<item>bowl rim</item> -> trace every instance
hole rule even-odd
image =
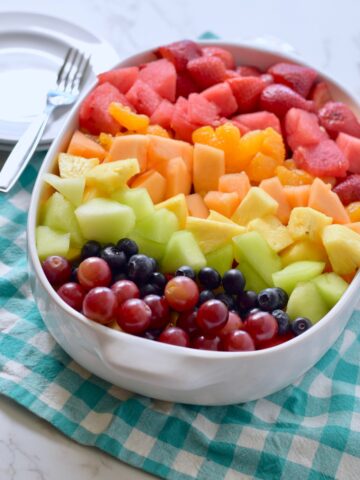
[[[346,303],[360,287],[360,268],[341,298],[331,310],[319,321],[304,333],[278,345],[259,350],[236,352],[229,352],[202,350],[176,346],[160,342],[151,342],[147,339],[114,329],[91,320],[81,313],[74,310],[58,295],[47,279],[41,266],[41,262],[37,254],[35,238],[35,229],[37,222],[38,207],[43,185],[42,177],[44,173],[49,172],[55,156],[61,143],[77,113],[79,105],[93,88],[98,84],[94,80],[81,94],[69,113],[67,118],[50,147],[41,165],[33,189],[30,202],[27,224],[27,239],[29,266],[37,277],[45,291],[56,305],[70,316],[73,321],[79,322],[92,329],[99,335],[105,336],[115,341],[120,340],[140,346],[147,346],[157,350],[180,356],[213,360],[225,360],[258,358],[275,354],[291,349],[293,345],[303,343],[313,335],[325,328],[333,316],[336,316]],[[244,42],[227,41],[220,39],[212,39],[208,40],[195,40],[200,44],[206,46],[216,46],[235,49],[240,48],[254,53],[274,55],[281,57],[285,61],[295,62],[301,65],[308,66],[315,69],[325,81],[330,83],[346,95],[360,110],[360,104],[353,94],[331,77],[320,69],[313,66],[297,56],[273,47],[254,46]],[[137,61],[138,56],[151,55],[156,47],[137,52],[133,55],[122,58],[113,68],[121,67],[124,63],[128,64]]]

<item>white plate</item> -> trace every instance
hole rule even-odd
[[[87,81],[92,83],[95,74],[110,68],[119,61],[119,57],[115,50],[106,42],[79,26],[58,18],[43,15],[24,12],[9,12],[0,14],[0,149],[10,150],[29,124],[43,109],[45,105],[46,92],[55,84],[56,75],[68,49],[72,46],[84,52],[91,54],[91,61],[92,71]],[[58,109],[53,116],[45,132],[39,149],[47,148],[56,135],[65,119],[69,109]]]

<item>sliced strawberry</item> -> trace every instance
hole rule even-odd
[[[202,51],[198,44],[193,41],[189,40],[184,40],[176,42],[158,48],[157,53],[162,57],[167,59],[174,64],[175,67],[178,72],[181,72],[185,70],[189,61],[195,58],[202,56]]]
[[[161,126],[166,129],[169,129],[171,126],[171,122],[175,107],[172,103],[165,99],[161,101],[161,102],[152,115],[150,120],[151,124],[157,124]]]
[[[315,176],[325,177],[330,176],[341,177],[345,176],[349,166],[349,162],[334,141],[329,139],[328,139],[318,142],[320,143],[305,147],[301,146],[297,148],[293,156],[297,166]]]
[[[176,134],[176,138],[186,141],[191,142],[192,140],[192,132],[197,129],[199,125],[195,124],[190,121],[188,107],[188,101],[182,97],[179,97],[177,100],[171,122],[171,126]]]
[[[305,67],[292,63],[283,62],[272,65],[267,72],[273,75],[275,82],[283,84],[291,88],[296,92],[306,98],[317,76],[317,72],[309,67]]]
[[[241,65],[236,68],[236,71],[239,75],[244,77],[249,76],[254,76],[258,77],[261,75],[261,71],[256,67],[255,66]]]
[[[99,84],[104,84],[102,83],[108,82],[117,88],[121,93],[125,94],[131,87],[135,82],[138,76],[139,71],[138,67],[127,67],[125,68],[119,68],[102,73],[98,75],[98,80]]]
[[[313,86],[311,93],[310,91],[310,99],[314,101],[315,107],[318,110],[322,108],[327,102],[332,101],[332,97],[328,84],[322,81],[317,83]]]
[[[220,58],[223,62],[227,70],[228,69],[234,69],[235,65],[234,59],[233,56],[230,51],[224,49],[219,47],[204,47],[203,46],[202,51],[203,56],[208,57],[216,57]]]
[[[265,85],[267,86],[273,84],[274,82],[274,78],[271,74],[267,73],[263,74],[261,74],[260,77]]]
[[[226,70],[226,80],[231,78],[235,78],[239,77],[239,74],[234,70],[228,70],[230,69]]]
[[[177,76],[174,65],[169,61],[165,59],[161,59],[146,63],[139,73],[139,79],[147,84],[163,98],[173,102],[175,101],[176,85]]]
[[[348,106],[341,102],[335,102],[331,101],[326,103],[323,108],[321,108],[318,114],[321,125],[325,128],[334,139],[339,132],[343,132],[356,137],[360,137],[360,124],[354,114]]]
[[[320,126],[317,116],[313,113],[307,112],[301,109],[293,108],[286,113],[284,124],[287,142],[291,149],[294,151],[300,146],[310,146],[328,138],[328,136],[324,130]]]
[[[333,188],[333,191],[337,194],[344,205],[347,205],[352,202],[359,201],[360,199],[360,174],[354,174],[349,176],[343,181]]]
[[[191,60],[187,65],[187,69],[191,76],[194,81],[202,88],[207,88],[216,84],[224,81],[226,77],[226,71],[225,66],[222,60],[217,57],[202,57]]]
[[[228,117],[237,111],[238,106],[236,100],[228,83],[224,82],[213,86],[203,91],[201,95],[209,101],[216,105],[218,112],[220,116]]]
[[[189,95],[188,102],[188,112],[189,120],[191,123],[203,126],[206,125],[210,125],[219,118],[218,114],[218,110],[215,104],[211,102],[201,95],[194,93]]]
[[[244,113],[248,113],[253,111],[257,108],[262,90],[264,89],[264,84],[260,78],[252,76],[253,77],[240,77],[227,80],[232,90],[237,102],[239,112]]]
[[[284,85],[278,84],[273,84],[265,87],[261,94],[260,101],[261,109],[269,111],[273,113],[279,117],[283,117],[290,108],[299,108],[308,111],[314,111],[314,105],[312,101],[305,100],[302,96],[295,92],[290,88]]]
[[[138,113],[141,113],[146,115],[151,116],[157,108],[162,100],[158,93],[154,90],[146,83],[140,80],[136,80],[136,81],[126,95],[127,100],[134,106]]]
[[[185,71],[185,72],[178,73],[177,77],[176,90],[176,98],[180,97],[181,96],[186,98],[192,93],[198,93],[200,90],[200,88],[194,81],[191,77],[189,73]]]

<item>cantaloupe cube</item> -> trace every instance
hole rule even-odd
[[[300,207],[304,207],[308,206],[309,199],[310,193],[310,185],[299,185],[297,186],[284,186],[284,191],[289,204],[291,208]]]
[[[148,168],[158,170],[164,177],[166,173],[166,165],[169,160],[176,157],[181,157],[184,161],[190,173],[192,172],[193,164],[193,146],[186,142],[169,138],[167,138],[155,135],[148,135],[149,139],[148,154]]]
[[[192,185],[191,176],[188,170],[184,161],[181,157],[176,157],[169,160],[166,166],[166,187],[165,198],[167,199],[181,193],[185,195],[191,194],[190,193]]]
[[[282,185],[278,177],[276,176],[271,178],[265,179],[260,182],[259,187],[269,194],[278,204],[278,208],[276,214],[280,220],[283,224],[287,224],[290,215],[291,209]]]
[[[147,154],[149,142],[149,138],[147,135],[135,134],[130,135],[126,135],[115,137],[112,142],[109,152],[109,156],[107,157],[105,161],[113,161],[126,159],[131,158],[136,158],[139,163],[140,171],[143,172],[147,169]]]
[[[67,151],[68,154],[88,158],[98,158],[99,160],[103,160],[107,153],[103,147],[87,136],[83,133],[77,130],[73,135],[70,141]]]
[[[353,223],[346,224],[344,225],[357,233],[359,233],[360,235],[360,222],[351,222]]]
[[[130,182],[131,188],[146,188],[154,204],[164,201],[166,189],[166,179],[157,171],[152,169],[145,172],[137,176]]]
[[[203,199],[200,194],[196,193],[195,194],[187,195],[186,197],[186,201],[189,214],[190,215],[194,217],[203,218],[207,218],[209,214],[209,210],[205,204]]]
[[[210,210],[214,210],[227,217],[230,218],[239,204],[240,203],[238,195],[236,192],[228,192],[210,191],[204,196],[204,201],[206,205]]]
[[[193,169],[193,183],[195,192],[204,195],[209,191],[213,190],[213,191],[217,190],[220,177],[225,174],[225,164],[224,153],[222,150],[203,144],[195,144],[194,148]]]
[[[276,214],[278,207],[278,202],[261,188],[257,187],[252,187],[246,195],[232,216],[232,220],[240,225],[247,225],[252,220],[259,217]]]
[[[179,228],[181,229],[185,228],[186,220],[188,213],[187,205],[185,196],[181,193],[160,203],[157,204],[155,208],[157,209],[165,208],[172,212],[177,216],[179,224]]]
[[[242,173],[226,174],[219,178],[218,190],[222,192],[235,192],[238,194],[240,202],[250,190],[251,186],[248,176],[245,172],[240,172]]]
[[[350,218],[345,208],[339,198],[338,195],[331,190],[331,185],[326,184],[320,179],[317,177],[311,185],[308,206],[325,214],[333,218],[334,222],[342,224],[350,223]]]

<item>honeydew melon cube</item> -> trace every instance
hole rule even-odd
[[[67,200],[64,197],[61,193],[55,192],[45,203],[42,210],[42,224],[51,228],[57,230],[67,233],[70,233],[71,245],[76,246],[80,246],[85,242],[81,232],[78,222],[74,213],[74,206]]]
[[[196,241],[194,236],[190,232],[183,230],[174,233],[167,244],[164,256],[162,260],[162,271],[169,273],[174,273],[180,266],[187,265],[197,271],[206,266],[206,260]]]
[[[87,240],[95,240],[101,243],[116,242],[123,238],[134,228],[135,222],[135,215],[133,210],[128,206],[106,198],[95,198],[83,204],[74,211],[83,235]]]
[[[155,209],[160,210],[158,209],[165,208],[172,212],[177,216],[179,224],[179,228],[181,229],[185,228],[186,220],[188,214],[188,210],[185,196],[182,192],[160,203],[156,204]]]
[[[58,157],[58,162],[60,177],[65,178],[75,178],[84,177],[86,173],[92,169],[99,164],[99,158],[86,158],[65,153],[60,153]]]
[[[273,274],[273,281],[275,286],[284,289],[289,295],[299,282],[306,282],[312,279],[321,274],[325,266],[325,262],[309,261],[300,261],[289,265],[281,270]]]
[[[272,274],[281,269],[281,262],[280,258],[269,246],[265,239],[256,231],[251,231],[235,237],[233,239],[234,253],[236,261],[241,265],[242,262],[246,261],[249,265],[262,279],[268,286],[273,286]]]
[[[252,290],[258,293],[262,290],[269,287],[270,285],[266,283],[258,273],[251,267],[247,261],[243,260],[240,265],[236,268],[241,271],[245,278],[246,282],[245,286],[246,290]]]
[[[161,260],[165,252],[166,247],[166,243],[159,243],[145,238],[140,235],[135,231],[128,233],[128,238],[134,240],[137,244],[141,253],[152,257],[159,261]]]
[[[330,273],[325,273],[315,278],[311,281],[315,284],[326,303],[329,309],[333,307],[340,299],[345,292],[348,286],[348,284],[343,278],[336,274],[332,272]]]
[[[76,207],[80,205],[83,198],[85,186],[85,177],[69,178],[62,178],[54,174],[46,173],[43,177],[44,181],[50,185],[56,190],[60,193]]]
[[[132,159],[120,160],[112,162],[108,162],[98,165],[86,173],[86,182],[87,186],[97,187],[105,193],[109,194],[115,191],[126,187],[129,179],[141,171],[137,159],[133,158]]]
[[[310,207],[297,207],[292,209],[288,224],[288,229],[291,236],[297,240],[308,240],[317,242],[321,242],[321,235],[324,228],[332,223],[332,218]]]
[[[279,204],[267,193],[262,189],[258,187],[252,187],[245,196],[238,207],[235,211],[231,219],[232,220],[240,225],[247,225],[252,220],[259,217],[276,214]]]
[[[231,243],[209,253],[205,256],[208,267],[214,268],[216,270],[222,275],[228,270],[232,268],[233,258],[234,258],[233,247]]]
[[[145,188],[126,188],[115,192],[111,196],[112,199],[117,201],[122,204],[126,205],[132,208],[138,221],[154,213],[154,205],[150,196],[148,192]]]
[[[280,252],[293,243],[294,241],[287,229],[276,216],[267,216],[263,218],[257,218],[248,223],[248,229],[256,231],[262,235],[268,243],[271,248],[276,252]]]
[[[294,320],[298,317],[306,317],[314,324],[326,315],[329,310],[329,308],[324,300],[315,284],[312,282],[300,282],[295,288],[290,295],[286,310],[291,320]]]
[[[51,255],[57,255],[61,256],[66,257],[69,251],[70,243],[70,233],[64,233],[53,229],[47,226],[41,226],[36,227],[36,244],[37,250],[40,260],[44,260]]]
[[[151,215],[141,220],[136,223],[135,231],[143,237],[158,243],[165,243],[169,240],[173,233],[179,229],[179,224],[176,215],[172,212],[166,209],[161,209],[156,211]]]

